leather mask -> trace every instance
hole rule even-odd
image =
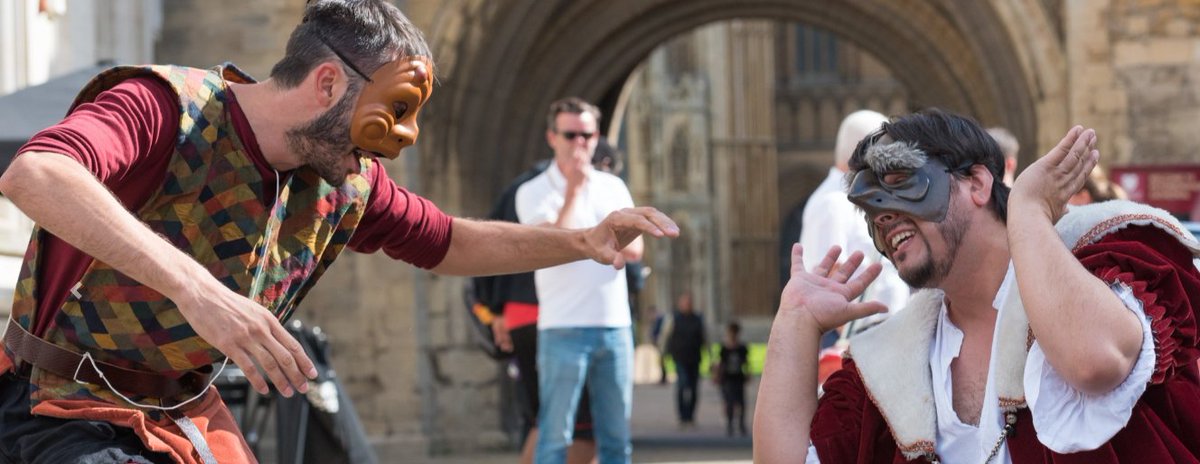
[[[926,157],[923,152],[911,145],[903,142],[895,142],[890,144],[878,144],[868,149],[866,161],[872,167],[858,171],[851,180],[847,198],[866,213],[868,222],[873,218],[886,212],[898,213],[931,222],[941,222],[948,212],[950,197],[951,169],[938,159]],[[868,227],[876,248],[882,252],[887,248],[880,242],[884,237],[876,237],[875,227]]]
[[[371,76],[357,99],[351,122],[351,141],[359,148],[390,159],[397,159],[402,149],[415,143],[419,133],[417,118],[419,112],[432,93],[431,65],[425,57],[404,57],[378,68]]]

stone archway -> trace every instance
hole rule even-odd
[[[1053,68],[1055,49],[1046,50],[1047,37],[1031,37],[1030,24],[1050,24],[1042,4],[1028,1],[1019,5],[952,2],[860,0],[797,2],[782,0],[652,0],[616,0],[604,2],[559,2],[551,6],[537,0],[498,2],[463,1],[444,5],[431,35],[441,66],[441,94],[424,123],[433,128],[422,165],[426,174],[455,175],[463,181],[454,193],[432,185],[431,195],[458,199],[465,213],[481,213],[505,181],[544,152],[542,110],[557,96],[576,95],[599,102],[623,81],[654,47],[671,37],[705,23],[734,18],[776,18],[817,25],[872,53],[894,72],[919,106],[938,106],[974,115],[984,123],[1008,126],[1023,140],[1041,140],[1037,125],[1040,112],[1055,112],[1053,100],[1062,87]]]
[[[554,99],[571,94],[602,103],[611,114],[619,88],[654,48],[671,38],[702,25],[724,20],[754,18],[793,21],[820,27],[874,55],[899,79],[916,105],[942,107],[975,115],[985,124],[1007,126],[1023,140],[1038,140],[1022,153],[1026,163],[1049,144],[1047,133],[1061,135],[1066,113],[1065,76],[1061,41],[1043,0],[964,2],[949,0],[653,0],[569,1],[525,0],[449,0],[442,2],[406,1],[426,28],[438,65],[439,87],[422,118],[424,133],[417,155],[404,165],[409,186],[458,215],[483,215],[502,186],[537,158],[544,156],[544,109]],[[415,365],[421,399],[421,428],[434,449],[483,441],[476,433],[494,429],[494,422],[478,420],[479,410],[496,405],[469,393],[487,386],[490,361],[453,344],[464,339],[455,309],[461,289],[456,279],[418,278],[412,287],[425,289],[415,299],[417,334],[432,334],[434,341],[418,342]],[[479,368],[462,369],[465,363]]]

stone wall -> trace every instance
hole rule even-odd
[[[199,67],[209,67],[232,61],[253,76],[261,79],[267,76],[271,67],[282,55],[288,36],[302,16],[305,2],[294,0],[258,0],[251,2],[240,0],[168,0],[164,6],[162,33],[156,46],[156,59],[160,62]]]
[[[1199,158],[1194,137],[1200,114],[1200,3],[1182,0],[1113,0],[1091,1],[1066,1],[1066,34],[1071,94],[1071,121],[1097,126],[1100,136],[1100,146],[1104,162],[1114,165],[1195,163]]]

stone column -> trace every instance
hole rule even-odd
[[[714,163],[713,172],[717,203],[717,216],[726,219],[717,224],[720,280],[716,288],[716,304],[725,314],[739,317],[768,316],[773,314],[778,292],[777,261],[776,257],[778,222],[776,138],[774,119],[774,29],[768,21],[734,20],[707,29],[702,65],[713,78],[712,93],[713,120],[711,125]]]

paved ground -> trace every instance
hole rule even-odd
[[[724,420],[719,391],[710,381],[702,383],[696,428],[681,429],[678,425],[675,412],[674,389],[673,385],[648,384],[635,386],[633,412],[631,422],[634,446],[633,461],[639,463],[673,464],[678,463],[739,464],[751,462],[751,442],[749,437],[726,437]],[[465,455],[428,458],[414,464],[511,464],[517,461],[517,452],[480,455]],[[757,384],[753,382],[747,386],[747,425],[752,422],[752,410]]]

